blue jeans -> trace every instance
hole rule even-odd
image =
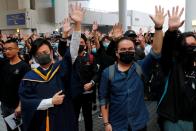
[[[174,123],[170,121],[165,121],[163,125],[164,127],[164,131],[193,131],[193,122],[179,120],[178,122]]]

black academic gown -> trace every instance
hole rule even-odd
[[[70,52],[68,48],[63,59],[63,60],[54,64],[50,66],[50,68],[46,71],[39,67],[38,68],[27,73],[21,82],[20,88],[19,91],[20,101],[21,99],[22,115],[23,125],[24,131],[46,131],[46,121],[47,111],[49,115],[49,119],[50,131],[75,131],[77,130],[76,126],[76,122],[73,109],[71,100],[70,85],[70,80],[71,70],[72,66]],[[37,110],[38,106],[43,99],[53,98],[54,94],[61,90],[63,90],[65,96],[63,104],[49,108],[48,110]]]

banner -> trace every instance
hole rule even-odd
[[[20,13],[18,14],[13,14],[7,15],[7,25],[10,26],[21,25],[25,25],[26,24],[25,13]]]

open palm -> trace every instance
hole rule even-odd
[[[172,12],[172,15],[169,10],[168,12],[169,20],[168,22],[169,28],[171,30],[176,30],[183,25],[183,23],[185,22],[180,20],[182,15],[184,11],[184,8],[181,9],[180,14],[179,11],[179,7],[177,5],[176,9],[175,7],[173,7]]]
[[[114,25],[112,30],[112,34],[114,38],[118,38],[122,36],[123,34],[123,32],[122,25],[119,23]]]
[[[92,31],[97,31],[98,29],[98,25],[97,21],[95,21],[93,22]]]
[[[63,28],[64,32],[69,32],[71,30],[70,21],[68,18],[65,18],[63,24]]]
[[[81,4],[76,3],[73,7],[73,5],[71,5],[71,12],[70,16],[73,21],[76,22],[81,22],[83,20],[85,12],[84,8],[81,7]]]
[[[164,8],[160,8],[162,7],[160,5],[158,9],[157,5],[155,8],[155,16],[151,16],[150,14],[150,17],[154,23],[155,25],[155,27],[162,27],[163,26],[166,15],[165,13],[164,15]]]

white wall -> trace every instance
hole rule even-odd
[[[64,19],[64,18],[68,17],[68,13],[69,9],[68,11],[69,4],[68,6],[68,0],[55,0],[55,8],[54,6],[55,10],[54,8],[55,14],[55,23],[59,23],[63,21]]]
[[[95,12],[88,10],[87,9],[83,23],[86,24],[91,24],[95,21],[99,22],[98,23],[98,24],[103,25],[114,25],[114,24],[119,22],[118,14],[116,13],[99,12]],[[131,20],[130,16],[127,16],[127,21],[129,27],[130,25],[130,18]]]
[[[52,32],[54,29],[55,31],[54,16],[54,8],[52,8],[51,0],[37,0],[36,2],[37,18],[37,30],[39,33]]]

